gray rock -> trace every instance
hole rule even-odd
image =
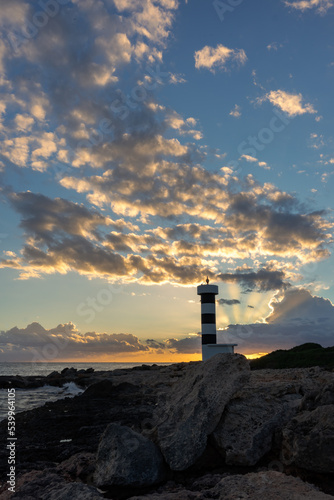
[[[289,380],[266,380],[260,381],[252,377],[246,386],[234,396],[227,406],[222,418],[213,434],[213,443],[225,459],[226,464],[233,465],[251,466],[256,464],[261,458],[271,450],[275,431],[282,429],[287,422],[295,415],[299,408],[303,397],[298,392],[298,387],[294,386]]]
[[[113,485],[138,487],[149,486],[156,484],[164,480],[165,476],[165,469],[162,454],[155,444],[140,434],[127,427],[112,423],[106,429],[101,438],[98,450],[96,468],[94,476],[94,481],[97,486],[109,486]]]
[[[303,412],[292,419],[283,431],[282,456],[283,463],[290,465],[292,464],[310,471],[322,473],[334,473],[334,405],[324,405],[319,407],[312,411],[307,411]]]
[[[48,496],[43,497],[43,499],[48,500],[99,500],[104,497],[93,487],[78,483],[68,483],[58,489],[50,491]]]
[[[201,489],[199,492],[197,488],[192,487],[191,490],[176,486],[173,488],[166,488],[152,494],[135,496],[128,500],[205,500],[209,499],[224,500],[259,500],[260,497],[266,500],[334,500],[333,496],[320,492],[316,487],[297,478],[273,471],[264,471],[266,472],[253,473],[242,475],[232,475],[221,479],[214,487]]]
[[[57,472],[62,475],[76,481],[79,480],[86,482],[91,478],[95,470],[95,465],[96,459],[95,454],[91,453],[81,453],[83,452],[75,454],[68,459],[60,463],[57,467]]]
[[[333,496],[322,493],[314,486],[308,483],[304,483],[301,479],[286,475],[282,473],[273,471],[265,471],[267,472],[252,473],[244,475],[235,475],[224,478],[211,492],[218,496],[212,496],[220,500],[235,500],[239,499],[256,500],[260,498],[271,500],[333,500]]]
[[[184,470],[193,464],[205,450],[208,435],[212,433],[219,421],[226,405],[236,391],[240,389],[249,378],[249,365],[247,360],[244,356],[237,354],[217,354],[206,362],[190,366],[182,378],[173,384],[164,404],[159,405],[156,413],[158,442],[166,461],[172,470]]]
[[[97,489],[78,482],[67,483],[64,478],[56,474],[47,471],[43,472],[32,471],[20,477],[17,482],[16,492],[11,494],[7,491],[1,495],[1,500],[11,499],[16,500],[97,500],[103,498]]]

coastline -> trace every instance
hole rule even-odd
[[[250,370],[248,361],[241,355],[219,354],[207,362],[180,363],[166,366],[150,365],[104,372],[65,370],[63,374],[53,373],[43,379],[38,377],[23,381],[28,384],[47,382],[59,386],[72,381],[85,390],[81,395],[47,403],[42,407],[16,414],[17,460],[14,498],[25,498],[28,492],[37,498],[42,482],[50,499],[55,491],[78,490],[78,498],[175,498],[199,498],[211,491],[226,492],[236,478],[254,485],[267,479],[273,488],[287,488],[287,498],[293,498],[294,489],[307,498],[334,498],[334,486],[331,475],[334,470],[334,434],[333,423],[326,428],[326,450],[324,438],[324,428],[334,409],[334,373],[318,367],[277,370]],[[10,498],[5,479],[8,472],[8,449],[0,451],[1,499]],[[0,422],[0,435],[2,443],[7,437],[7,421]],[[139,465],[144,460],[150,477],[145,479]],[[7,380],[8,387],[23,380]],[[309,430],[306,436],[301,436],[306,424]],[[110,451],[119,449],[117,458]],[[316,448],[314,453],[315,441],[323,445]],[[308,482],[321,490],[315,490]],[[118,472],[121,464],[123,473]]]

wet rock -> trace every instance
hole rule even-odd
[[[155,444],[140,434],[127,427],[116,424],[110,424],[105,431],[101,438],[98,450],[94,481],[97,486],[118,486],[141,487],[154,485],[162,481],[165,477],[165,469],[162,454]]]
[[[245,384],[249,377],[249,364],[244,356],[235,354],[218,354],[207,361],[188,368],[183,377],[172,386],[165,402],[160,405],[156,413],[158,443],[167,463],[172,470],[183,470],[191,466],[201,456],[205,449],[208,435],[214,431],[221,417],[226,405],[234,394],[238,390]]]
[[[66,376],[72,376],[76,374],[78,370],[77,369],[72,367],[70,368],[67,367],[65,368],[61,371],[61,375]]]
[[[305,411],[298,415],[290,421],[283,431],[282,458],[284,463],[290,465],[292,464],[310,471],[322,473],[334,473],[334,405],[323,405],[312,411]]]
[[[46,377],[47,379],[58,378],[62,375],[57,371],[54,371],[52,372],[48,375]]]

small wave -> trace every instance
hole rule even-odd
[[[84,390],[78,386],[73,382],[66,382],[63,387],[58,387],[47,385],[32,389],[16,389],[15,405],[17,413],[43,406],[45,403],[59,400],[68,397],[74,397],[81,394]],[[0,421],[5,419],[7,416],[7,401],[8,393],[6,389],[0,389]]]

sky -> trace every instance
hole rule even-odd
[[[333,221],[334,153],[333,143],[334,25],[334,0],[247,1],[162,0],[2,0],[0,18],[0,309],[0,361],[125,361],[166,362],[200,360],[200,303],[195,288],[207,278],[220,287],[216,305],[218,341],[238,344],[236,351],[251,357],[307,342],[334,345]]]

